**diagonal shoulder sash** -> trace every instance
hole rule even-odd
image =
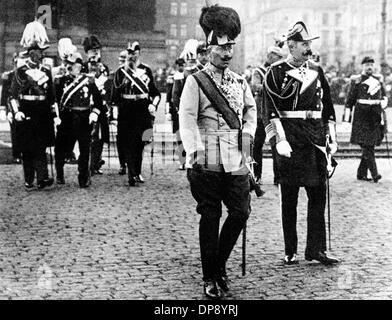
[[[61,105],[66,106],[67,103],[73,95],[76,92],[84,85],[89,81],[89,78],[87,77],[83,77],[79,82],[77,81],[74,82],[66,88],[63,94],[61,101]]]
[[[121,70],[124,74],[139,91],[142,91],[139,93],[144,94],[148,94],[149,90],[145,83],[137,76],[133,70],[130,70],[132,74],[132,76],[123,68],[121,68]]]
[[[224,119],[231,129],[241,129],[241,123],[238,116],[234,110],[230,106],[227,100],[210,77],[205,71],[201,71],[192,75],[195,79],[203,92],[216,110],[221,113]]]

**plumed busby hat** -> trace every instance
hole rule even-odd
[[[64,60],[65,58],[66,60],[67,56],[77,51],[77,47],[76,46],[72,44],[72,42],[70,38],[61,38],[58,43],[58,51],[60,58]]]
[[[375,62],[374,58],[373,58],[369,56],[365,56],[362,61],[361,64],[371,63],[375,63]]]
[[[102,47],[97,37],[93,35],[89,37],[84,38],[83,45],[85,53],[86,53],[90,50],[97,49],[101,49]]]
[[[197,51],[199,43],[198,40],[194,39],[189,39],[185,44],[182,53],[180,54],[180,58],[183,58],[185,61],[190,60],[195,60],[197,57]]]
[[[203,30],[205,34],[207,42],[207,46],[212,45],[217,45],[234,44],[237,37],[241,31],[241,24],[240,19],[238,13],[234,9],[227,7],[220,6],[217,4],[210,6],[209,7],[207,2],[207,6],[202,8],[202,12],[199,19],[199,23]]]
[[[318,36],[314,36],[310,35],[304,22],[300,21],[299,21],[294,24],[294,25],[288,32],[286,36],[287,41],[288,40],[292,40],[300,42],[303,41],[308,41],[312,40],[317,39],[320,37]]]
[[[36,20],[27,24],[24,30],[20,44],[28,51],[37,49],[44,50],[50,46],[46,43],[49,42],[45,27],[39,22]]]
[[[128,44],[127,51],[131,53],[133,53],[138,50],[140,51],[141,50],[140,45],[138,41],[135,41],[131,43],[129,42]]]

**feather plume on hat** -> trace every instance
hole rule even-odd
[[[201,15],[199,19],[199,23],[203,30],[206,36],[208,45],[221,45],[227,43],[234,43],[234,39],[240,34],[241,30],[241,24],[240,19],[238,13],[234,9],[227,7],[220,6],[217,4],[209,6],[207,5],[211,4],[211,1],[206,1],[207,6],[202,8]]]
[[[24,30],[20,44],[26,49],[28,50],[37,49],[43,50],[48,48],[50,46],[45,43],[49,41],[45,27],[39,22],[36,20],[32,22],[27,24]]]
[[[198,40],[194,39],[189,39],[185,44],[182,52],[179,57],[184,59],[185,60],[196,59],[197,57],[197,49],[199,45],[199,44]]]
[[[61,59],[66,59],[68,55],[69,55],[76,52],[77,51],[77,47],[76,46],[72,44],[72,42],[70,38],[61,38],[58,43],[58,52]]]

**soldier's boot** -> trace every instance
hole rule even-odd
[[[61,185],[65,184],[64,173],[64,169],[62,168],[56,167],[56,174],[57,172],[56,179],[56,183]]]

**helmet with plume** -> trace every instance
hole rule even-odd
[[[25,28],[20,43],[27,51],[39,49],[37,50],[45,50],[50,46],[46,43],[49,41],[45,27],[39,22],[36,19],[35,21],[28,23]]]

